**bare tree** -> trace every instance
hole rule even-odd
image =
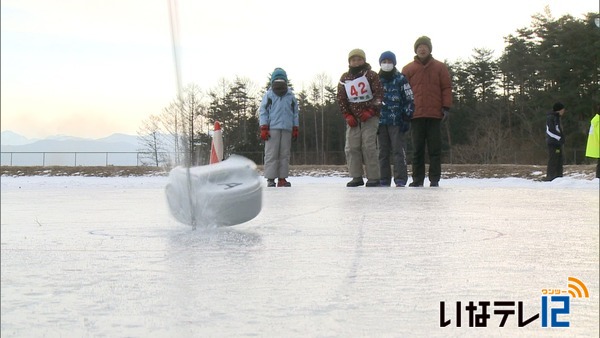
[[[181,144],[180,133],[182,132],[180,110],[179,106],[176,102],[172,102],[168,107],[164,108],[159,118],[162,130],[163,130],[166,136],[165,140],[167,149],[169,149],[173,154],[171,165],[175,166],[182,164],[182,156],[183,148]]]
[[[158,167],[165,164],[167,150],[164,147],[164,143],[161,137],[160,120],[158,116],[154,115],[150,115],[143,123],[138,132],[138,139],[141,146],[138,150],[142,155],[140,159],[142,161],[142,165],[152,165]]]
[[[320,160],[322,164],[325,164],[325,115],[326,97],[325,92],[328,86],[330,86],[332,82],[330,77],[325,73],[320,73],[314,78],[313,85],[318,89],[319,93],[318,97],[319,101],[317,104],[319,108],[321,117],[321,141],[320,145],[321,157],[317,159]],[[317,145],[318,148],[318,142]]]

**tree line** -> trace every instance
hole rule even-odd
[[[477,47],[467,60],[445,61],[452,77],[454,102],[449,121],[443,125],[443,163],[494,164],[498,163],[541,164],[547,160],[545,141],[545,116],[556,100],[564,103],[568,110],[563,119],[563,128],[566,134],[566,163],[581,163],[585,161],[584,152],[590,120],[596,112],[600,99],[600,29],[593,20],[599,17],[597,13],[589,13],[581,20],[568,15],[554,19],[547,8],[545,13],[533,15],[531,25],[505,37],[505,47],[500,57],[493,57],[494,51]],[[225,157],[234,153],[243,155],[261,164],[263,145],[259,137],[258,110],[261,99],[268,87],[270,74],[266,75],[262,88],[246,78],[223,79],[214,87],[206,91],[193,84],[186,86],[182,95],[159,113],[150,115],[143,123],[138,132],[147,165],[168,166],[183,164],[199,165],[208,163],[211,141],[210,135],[215,120],[222,123]],[[300,137],[292,146],[292,164],[345,164],[344,145],[345,123],[336,101],[337,83],[325,74],[317,74],[307,89],[296,92],[300,111]],[[407,136],[407,152],[412,152],[411,138]],[[293,89],[293,77],[289,83]]]

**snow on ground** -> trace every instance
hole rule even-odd
[[[599,180],[568,176],[548,183],[516,178],[479,179],[467,178],[442,179],[440,188],[345,188],[346,177],[291,177],[292,188],[263,188],[262,212],[249,222],[231,227],[195,230],[174,220],[169,213],[164,192],[167,176],[108,177],[32,176],[19,177],[1,176],[1,337],[46,336],[224,337],[235,336],[284,337],[345,337],[550,336],[599,336]],[[557,317],[559,321],[569,322],[569,328],[543,327],[541,316],[524,328],[517,325],[518,302],[522,302],[524,320],[542,313],[543,290],[568,290],[568,277],[580,278],[589,291],[589,298],[570,298],[570,311]],[[469,302],[492,302],[486,327],[469,327],[469,314],[465,308]],[[499,327],[502,316],[493,311],[515,310],[504,327]],[[444,320],[452,320],[447,327],[440,327],[442,300],[445,305]],[[461,301],[461,327],[457,326],[456,303]],[[496,301],[513,301],[514,307],[493,306]],[[549,300],[548,316],[561,303]]]
[[[2,190],[9,189],[19,189],[24,185],[42,189],[49,188],[90,187],[135,188],[164,188],[168,181],[168,177],[162,176],[103,177],[63,176],[26,176],[20,177],[2,176],[0,180]],[[447,187],[467,186],[472,187],[523,187],[539,189],[571,188],[578,189],[599,189],[600,179],[588,179],[584,174],[554,179],[551,183],[513,177],[480,179],[468,178],[459,178],[443,179],[439,182],[442,188]],[[350,179],[345,177],[309,175],[311,176],[290,177],[289,181],[293,183],[293,187],[305,185],[328,185],[344,186]],[[426,178],[425,185],[429,183]],[[364,189],[363,186],[356,189]]]

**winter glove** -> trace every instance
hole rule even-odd
[[[358,126],[358,122],[355,117],[351,114],[347,113],[344,113],[344,116],[347,123],[351,128],[356,127]]]
[[[368,109],[362,111],[359,115],[360,120],[361,122],[365,122],[370,118],[374,116],[375,116],[375,112],[372,108],[368,108]]]
[[[450,112],[449,113],[449,108],[443,107],[442,110],[443,117],[442,120],[443,124],[445,121],[446,123],[449,118]]]
[[[292,130],[292,140],[296,141],[299,135],[299,131],[298,126],[294,126]]]
[[[262,140],[266,141],[270,138],[269,127],[268,125],[264,125],[260,126],[260,128],[261,133],[260,136]]]

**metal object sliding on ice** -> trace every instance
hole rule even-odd
[[[232,155],[226,160],[213,164],[189,168],[179,166],[171,170],[165,190],[170,210],[172,214],[179,222],[194,226],[206,227],[229,226],[249,221],[258,215],[262,206],[262,188],[259,176],[254,162],[242,156]],[[192,181],[188,184],[188,172]]]

